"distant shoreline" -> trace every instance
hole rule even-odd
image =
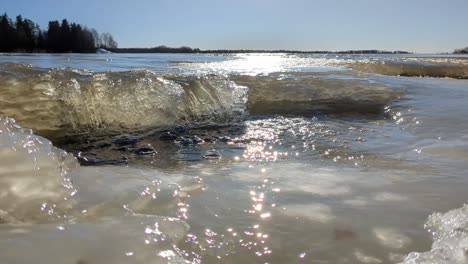
[[[109,53],[126,54],[124,53],[133,54],[232,54],[255,53],[271,53],[276,54],[280,53],[299,54],[357,54],[355,55],[364,54],[420,54],[418,53],[398,50],[396,51],[390,51],[373,49],[367,50],[355,50],[333,51],[317,50],[319,51],[288,50],[267,50],[245,49],[228,49],[202,50],[197,48],[183,47],[175,48],[162,46],[151,48],[98,48],[93,51],[81,52],[53,52],[43,49],[34,49],[33,51],[17,50],[6,52],[0,52],[0,55],[5,54],[65,54],[69,53],[84,54],[104,54]],[[454,52],[435,53],[433,54],[446,55],[468,55],[468,48],[455,50]]]
[[[289,50],[266,50],[244,49],[238,49],[234,50],[228,49],[206,50],[194,49],[188,47],[174,48],[159,46],[161,47],[149,48],[117,48],[107,49],[111,52],[116,53],[178,53],[182,54],[185,53],[214,54],[228,54],[251,53],[283,53],[306,54],[412,54],[411,52],[403,51],[392,51],[370,50],[358,50],[336,51],[311,51]]]
[[[172,50],[165,50],[163,51],[150,49],[130,48],[119,48],[117,49],[107,49],[108,52],[99,52],[98,50],[94,52],[48,52],[44,50],[35,51],[31,52],[24,51],[20,51],[0,52],[0,55],[5,54],[65,54],[69,53],[82,54],[110,54],[114,53],[119,54],[228,54],[263,53],[265,54],[270,53],[277,54],[281,53],[298,54],[415,54],[411,52],[401,51],[390,51],[368,50],[361,50],[339,51],[308,51],[286,50],[204,50],[182,51],[176,49]],[[446,53],[449,54],[455,54],[453,53]]]
[[[269,53],[278,54],[282,53],[293,54],[348,54],[352,55],[371,54],[423,54],[446,55],[468,55],[468,52],[464,51],[437,53],[422,53],[403,51],[367,50],[328,51],[312,51],[290,50],[226,50],[202,50],[198,49],[188,50],[181,50],[178,48],[168,48],[160,51],[158,48],[124,48],[102,49],[101,48],[94,51],[84,52],[52,52],[45,50],[37,50],[31,51],[19,50],[4,52],[0,52],[0,55],[29,54],[113,54],[111,53],[120,54],[193,54],[251,54],[256,53],[265,54]]]

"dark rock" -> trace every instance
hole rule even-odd
[[[82,139],[80,137],[76,136],[67,136],[63,138],[62,138],[60,143],[64,145],[67,145],[78,144],[82,142]]]
[[[120,160],[104,160],[96,158],[86,157],[81,156],[77,156],[78,162],[79,160],[80,165],[85,166],[94,166],[113,165],[124,165],[128,164],[128,162],[126,158],[124,158]]]
[[[206,142],[210,143],[214,142],[214,139],[210,137],[205,137],[202,139]]]
[[[111,146],[111,144],[106,142],[102,142],[104,143],[100,143],[96,145],[96,148],[106,148]]]
[[[231,138],[226,136],[222,136],[224,137],[220,137],[219,140],[224,143],[227,143],[231,141]]]
[[[204,143],[204,140],[196,135],[192,137],[191,138],[194,144],[200,144]]]
[[[133,145],[142,140],[141,139],[141,138],[133,136],[127,135],[123,135],[113,138],[112,143],[116,145],[122,146],[129,145]]]
[[[248,140],[238,139],[236,140],[234,140],[233,143],[238,144],[244,144],[249,143]]]
[[[175,140],[176,144],[183,146],[190,146],[194,145],[194,141],[190,138],[184,137],[180,137]]]
[[[216,150],[212,149],[214,150],[208,150],[203,157],[205,159],[219,159],[221,158],[221,154]]]
[[[95,148],[94,147],[90,145],[86,145],[88,146],[84,146],[77,148],[81,151],[86,152],[91,150]]]
[[[121,152],[128,152],[130,149],[129,148],[125,146],[121,146],[121,147],[114,149]]]
[[[185,132],[186,130],[187,129],[183,126],[175,126],[173,129],[174,132],[180,134]]]
[[[154,147],[149,144],[142,146],[138,148],[134,151],[135,154],[140,155],[156,155],[157,153],[157,152],[154,148]]]
[[[177,137],[177,135],[172,132],[168,131],[164,132],[163,132],[159,135],[159,139],[162,140],[175,140]]]

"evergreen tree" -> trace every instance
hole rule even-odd
[[[6,13],[0,17],[0,52],[7,52],[12,51],[15,46],[15,30],[11,21],[8,17]]]
[[[96,47],[93,36],[90,30],[86,28],[84,28],[81,35],[82,45],[82,52],[93,52],[96,48]]]
[[[36,47],[40,50],[47,50],[47,41],[46,34],[48,33],[45,33],[41,30],[39,28],[38,36],[37,45]]]
[[[16,17],[15,30],[15,47],[21,51],[24,51],[27,45],[27,38],[23,23],[23,20],[20,14]]]
[[[47,38],[47,50],[51,52],[59,52],[61,47],[60,42],[60,23],[57,21],[50,21],[48,25]]]
[[[71,48],[72,45],[71,40],[71,31],[70,26],[67,20],[65,19],[63,19],[61,24],[60,31],[60,35],[59,39],[60,39],[58,52],[65,52],[73,50]]]
[[[23,23],[23,28],[25,36],[24,49],[29,52],[33,51],[37,44],[37,36],[36,27],[37,25],[32,21],[28,19],[24,19],[22,25]]]
[[[71,50],[73,52],[79,52],[80,50],[80,40],[81,30],[82,32],[80,25],[75,24],[77,23],[72,23],[70,29]]]

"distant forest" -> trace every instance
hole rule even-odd
[[[88,53],[96,52],[96,49],[101,48],[108,49],[117,48],[117,43],[109,32],[100,34],[94,29],[90,29],[77,23],[70,23],[64,18],[61,23],[57,20],[48,22],[48,30],[41,30],[38,24],[28,19],[22,18],[19,14],[13,22],[5,13],[0,18],[0,52],[42,52],[63,53],[67,52]]]
[[[234,53],[287,53],[310,54],[409,54],[409,52],[403,51],[392,51],[370,50],[359,50],[337,51],[308,51],[286,50],[252,50],[248,49],[230,50],[225,49],[211,50],[201,50],[197,48],[194,49],[186,46],[176,48],[164,46],[157,46],[159,47],[147,48],[111,48],[107,50],[116,53],[199,53],[210,54],[217,53],[215,54]]]

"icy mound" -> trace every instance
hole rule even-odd
[[[242,116],[245,106],[246,89],[223,77],[211,76],[204,78],[180,76],[161,76],[148,71],[136,71],[97,73],[67,69],[43,69],[14,64],[12,65],[0,65],[0,106],[0,115],[13,117],[20,125],[34,129],[35,133],[51,138],[68,132],[73,134],[78,130],[108,130],[115,131],[141,129],[140,128],[169,126],[182,123],[204,124],[229,122]]]
[[[426,59],[425,60],[415,61],[402,61],[396,60],[385,62],[353,62],[349,64],[350,68],[360,71],[379,74],[396,76],[419,77],[432,77],[464,79],[468,79],[468,66],[465,60],[456,60],[448,61],[445,59],[436,60],[434,59],[430,60]]]
[[[78,165],[74,157],[64,151],[54,147],[51,142],[46,139],[33,134],[31,130],[24,129],[15,124],[15,120],[0,116],[0,222],[31,221],[44,221],[51,218],[63,218],[65,214],[73,205],[72,197],[75,191],[67,176],[67,169]]]
[[[250,114],[260,115],[269,114],[304,115],[313,115],[317,113],[323,113],[346,114],[358,113],[375,114],[383,113],[385,106],[395,100],[401,95],[401,91],[397,91],[381,85],[375,84],[360,80],[341,80],[310,78],[288,78],[280,79],[269,76],[241,76],[234,79],[236,83],[248,87],[248,98],[247,109]]]
[[[75,158],[64,151],[54,147],[50,141],[16,125],[14,120],[10,118],[0,117],[0,249],[1,263],[68,263],[72,264],[111,263],[187,263],[178,250],[176,244],[184,238],[189,228],[184,221],[174,218],[156,215],[156,213],[167,213],[175,216],[178,204],[192,192],[202,188],[201,182],[187,179],[182,175],[170,177],[156,171],[148,171],[126,168],[80,168]],[[77,191],[70,180],[76,180]]]
[[[417,252],[410,253],[406,258],[403,263],[408,264],[422,263],[447,264],[457,264],[468,263],[468,205],[464,205],[462,208],[456,209],[443,214],[441,213],[435,213],[430,216],[425,226],[428,231],[432,233],[434,241],[430,251],[421,253]]]

